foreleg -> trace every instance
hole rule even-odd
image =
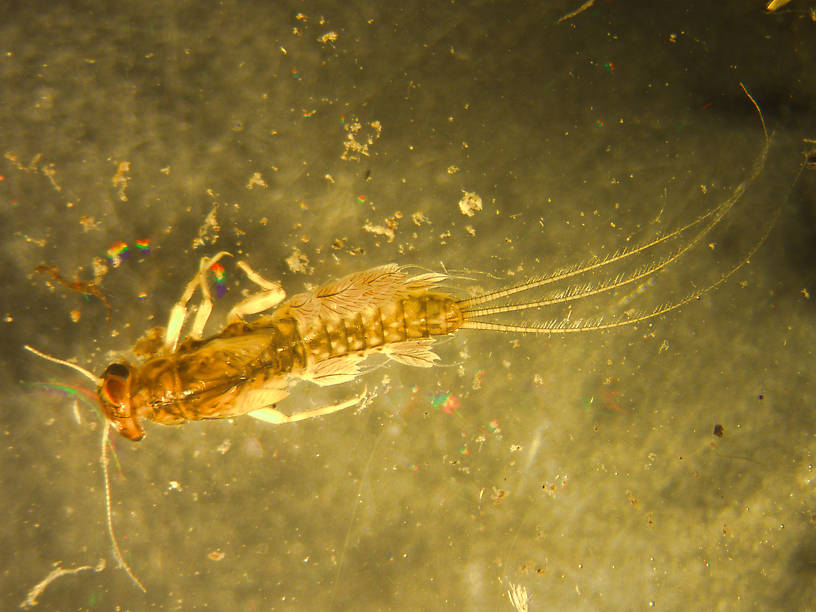
[[[197,288],[201,289],[202,299],[189,336],[198,339],[203,335],[204,328],[212,310],[212,300],[207,281],[206,273],[208,268],[224,256],[231,256],[229,252],[223,251],[211,258],[203,257],[200,262],[199,269],[194,277],[186,286],[181,298],[172,307],[165,334],[164,348],[170,352],[174,351],[180,338],[183,325],[187,316],[187,306]]]

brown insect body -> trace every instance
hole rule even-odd
[[[712,283],[682,298],[645,312],[629,311],[611,320],[560,318],[537,324],[501,323],[486,317],[566,303],[612,291],[655,275],[695,247],[723,220],[764,168],[770,142],[760,108],[742,84],[761,121],[765,142],[748,178],[733,190],[729,197],[682,227],[635,248],[627,249],[506,288],[459,300],[438,289],[447,276],[428,272],[411,277],[394,263],[361,272],[284,301],[281,286],[261,278],[244,262],[237,263],[262,290],[233,307],[223,332],[202,340],[204,328],[213,307],[206,280],[207,268],[229,253],[202,259],[198,272],[174,306],[166,329],[149,332],[133,349],[148,354],[141,366],[123,362],[110,364],[100,379],[81,367],[28,348],[40,356],[78,370],[97,384],[97,393],[106,416],[122,435],[136,441],[144,436],[141,419],[167,424],[248,414],[276,424],[324,415],[352,405],[363,399],[287,416],[273,407],[288,395],[288,389],[298,378],[325,386],[352,381],[361,374],[358,363],[377,351],[397,362],[427,368],[440,358],[431,348],[436,336],[447,335],[464,328],[519,333],[556,334],[608,329],[636,324],[681,307],[719,286],[750,260],[768,236],[782,209],[778,207],[760,238],[743,258]],[[602,278],[572,285],[533,301],[506,303],[510,296],[583,275],[594,274],[663,245],[677,245],[662,256],[653,257],[648,264]],[[199,287],[203,298],[188,338],[177,346],[187,312],[186,305]],[[38,269],[71,288],[103,297],[93,283],[67,283],[55,269]],[[165,337],[161,347],[140,350],[155,345],[160,333]],[[248,323],[243,317],[247,314],[260,316]]]
[[[167,328],[150,330],[132,349],[145,359],[137,366],[124,361],[110,364],[100,378],[75,363],[51,356],[27,345],[26,349],[47,360],[73,369],[95,383],[105,417],[124,436],[134,441],[143,438],[142,419],[170,425],[193,420],[225,418],[247,414],[272,423],[292,422],[324,415],[358,404],[364,397],[287,416],[274,408],[298,379],[326,386],[352,381],[362,374],[357,365],[375,352],[407,365],[430,368],[439,357],[431,350],[435,338],[466,329],[549,335],[609,329],[637,324],[684,306],[718,287],[743,267],[764,243],[783,209],[779,205],[759,238],[739,261],[708,284],[683,297],[645,311],[628,310],[605,321],[602,315],[587,319],[567,317],[531,324],[498,322],[494,316],[573,302],[646,280],[681,258],[702,241],[726,217],[764,167],[770,144],[760,107],[746,90],[761,120],[765,143],[748,177],[726,199],[683,226],[634,248],[628,248],[501,289],[462,299],[455,298],[438,287],[448,276],[430,273],[409,277],[403,268],[392,264],[355,274],[285,301],[280,285],[264,280],[243,262],[237,264],[262,289],[232,308],[225,327],[218,335],[201,339],[213,305],[206,282],[207,268],[228,253],[202,259],[199,270],[171,311]],[[531,301],[507,303],[513,295],[585,275],[614,270],[619,263],[635,261],[648,252],[652,253],[647,264],[570,285]],[[103,428],[100,459],[104,476],[107,522],[115,559],[140,589],[145,589],[123,558],[113,530],[108,469],[109,428]],[[110,305],[94,282],[66,281],[54,267],[42,266],[37,270],[72,290],[94,295]],[[188,304],[199,287],[203,297],[188,337],[179,344]],[[259,315],[252,321],[245,320],[245,315]],[[657,248],[669,250],[656,256]]]
[[[409,278],[397,265],[387,265],[341,279],[314,292],[296,295],[271,312],[250,322],[238,321],[227,326],[221,333],[204,340],[187,339],[173,352],[157,354],[138,366],[123,361],[109,365],[97,392],[106,415],[122,435],[137,441],[145,435],[139,420],[146,419],[169,426],[192,420],[228,418],[269,408],[287,396],[293,379],[304,379],[325,386],[351,381],[359,375],[358,363],[374,352],[383,352],[393,360],[417,366],[431,366],[438,357],[429,347],[434,336],[452,334],[465,320],[453,296],[428,290],[445,275],[427,274]]]
[[[483,318],[566,303],[601,294],[648,278],[680,259],[716,227],[738,201],[763,168],[769,145],[768,139],[747,181],[736,188],[730,197],[682,227],[642,245],[502,289],[459,300],[438,288],[448,275],[432,273],[411,276],[394,263],[358,273],[282,302],[283,290],[254,273],[244,261],[237,264],[265,291],[252,295],[233,308],[224,331],[208,339],[200,339],[212,305],[202,270],[226,253],[202,261],[200,269],[171,313],[167,330],[156,330],[143,339],[145,346],[155,342],[158,331],[166,335],[163,348],[147,350],[148,358],[138,367],[125,362],[111,364],[98,382],[98,393],[105,415],[123,436],[139,441],[144,435],[139,419],[165,424],[177,424],[192,420],[224,418],[245,414],[276,424],[327,414],[358,403],[362,399],[288,416],[274,409],[297,379],[325,386],[352,381],[360,375],[359,363],[375,352],[407,365],[431,368],[439,357],[431,348],[435,338],[464,328],[518,333],[559,334],[616,328],[636,324],[683,306],[719,286],[745,264],[767,238],[781,209],[777,210],[762,236],[739,262],[712,283],[682,298],[644,312],[631,311],[610,320],[565,317],[536,324],[506,324]],[[584,275],[594,274],[663,245],[677,245],[642,267],[572,285],[531,301],[507,304],[510,296]],[[199,286],[204,297],[189,337],[175,347],[186,312],[186,304]],[[253,321],[244,320],[246,314],[259,314]]]

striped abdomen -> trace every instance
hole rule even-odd
[[[364,355],[370,351],[386,348],[390,345],[424,339],[453,333],[461,326],[463,319],[455,299],[444,293],[421,292],[357,311],[340,313],[324,310],[314,317],[304,317],[302,312],[285,306],[273,315],[275,325],[286,337],[289,325],[294,327],[292,341],[298,344],[303,368],[329,359],[353,354]]]

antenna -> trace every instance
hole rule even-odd
[[[36,349],[28,345],[24,345],[25,349],[46,360],[69,367],[80,373],[92,381],[97,387],[101,386],[103,382],[102,379],[96,376],[84,368],[76,364],[51,356]]]

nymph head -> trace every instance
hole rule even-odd
[[[25,349],[49,361],[72,368],[92,381],[96,385],[97,395],[102,411],[108,422],[114,426],[121,435],[133,441],[140,441],[144,436],[144,431],[132,410],[131,385],[133,368],[125,362],[110,364],[101,377],[96,376],[81,366],[62,359],[57,358],[26,345]]]
[[[120,434],[133,441],[140,441],[144,436],[144,431],[132,410],[131,396],[130,392],[133,368],[126,363],[112,363],[106,369],[102,376],[97,392],[104,415]]]

